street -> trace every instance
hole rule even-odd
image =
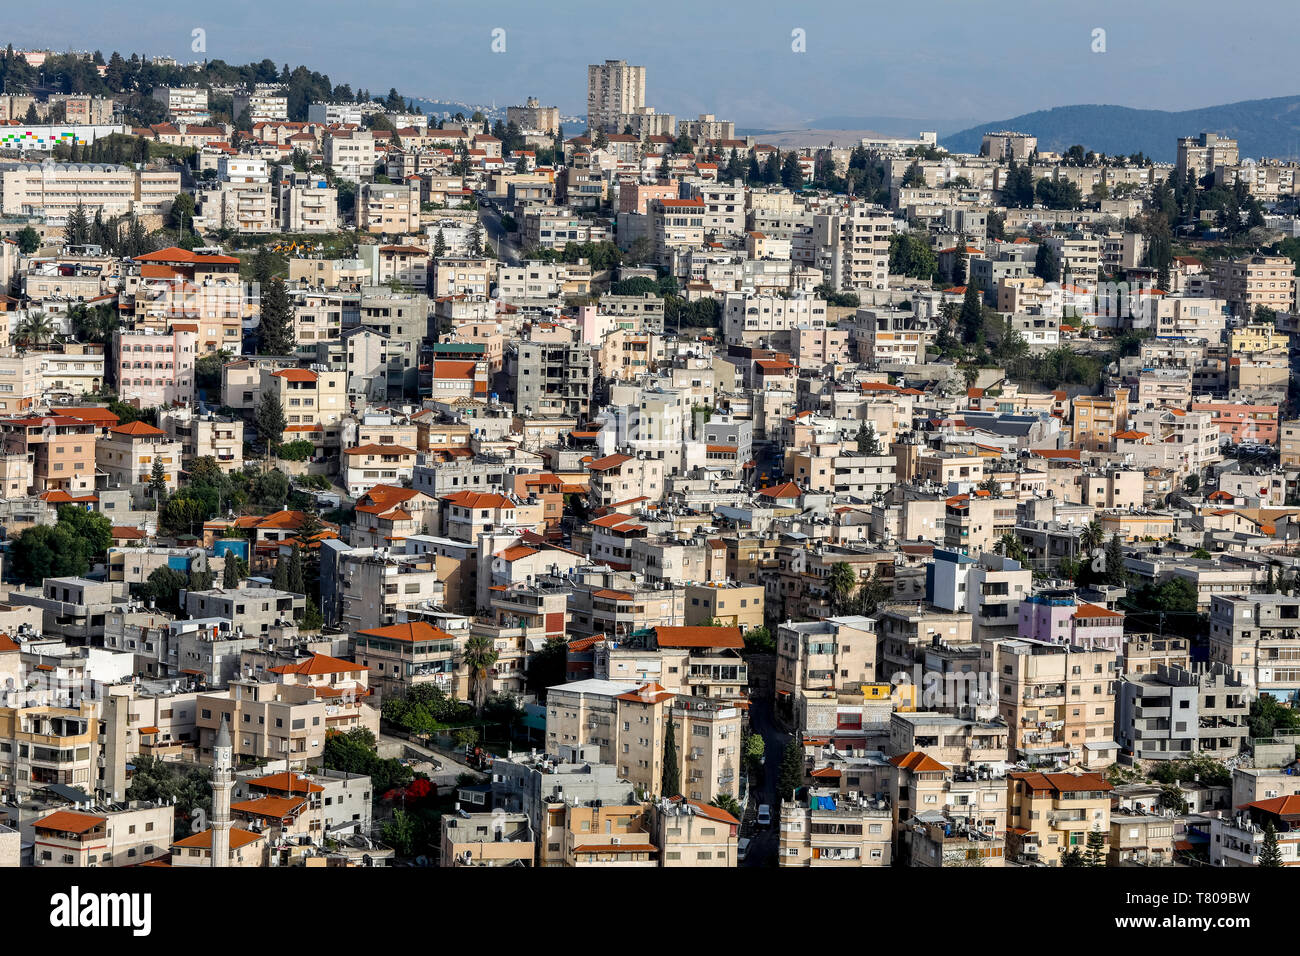
[[[488,239],[497,251],[498,259],[502,262],[511,265],[517,265],[521,260],[521,251],[517,245],[509,239],[502,227],[501,220],[501,213],[495,208],[488,206],[480,206],[479,215]]]
[[[764,866],[775,861],[779,845],[779,802],[777,798],[777,784],[783,752],[790,736],[777,725],[773,712],[773,704],[768,693],[751,700],[750,716],[751,730],[761,735],[765,745],[763,779],[750,793],[741,834],[752,839],[744,866]],[[754,822],[758,806],[766,802],[771,808],[772,822],[768,827],[757,827]]]

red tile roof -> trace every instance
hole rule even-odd
[[[657,644],[661,647],[686,648],[728,648],[741,649],[744,645],[741,629],[737,627],[713,626],[657,626],[653,628]]]

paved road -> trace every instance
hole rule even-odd
[[[790,736],[777,725],[773,712],[772,700],[766,694],[752,701],[750,713],[751,730],[764,738],[765,756],[762,780],[751,790],[742,833],[752,839],[744,866],[764,866],[775,862],[779,841],[778,820],[780,803],[775,799],[782,755]],[[758,827],[755,822],[757,807],[766,802],[772,809],[773,823],[766,827]]]
[[[522,251],[516,243],[503,230],[501,222],[501,213],[490,207],[480,207],[479,215],[489,240],[496,249],[499,260],[510,265],[517,265],[522,260]]]

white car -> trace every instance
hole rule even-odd
[[[743,861],[746,857],[751,843],[751,839],[747,837],[743,838],[740,838],[737,845],[737,857],[738,861]]]
[[[770,826],[771,822],[771,817],[770,806],[766,804],[762,804],[758,807],[756,823],[760,826]]]

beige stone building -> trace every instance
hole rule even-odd
[[[1041,773],[1030,771],[1008,774],[1008,853],[1018,861],[1060,865],[1062,856],[1076,848],[1081,853],[1085,851],[1088,834],[1095,829],[1101,832],[1108,853],[1111,834],[1110,814],[1112,785],[1097,773]]]
[[[783,867],[889,867],[892,859],[893,827],[890,810],[864,800],[856,793],[840,794],[838,790],[808,787],[797,800],[782,800],[779,817],[780,837],[777,863]]]

